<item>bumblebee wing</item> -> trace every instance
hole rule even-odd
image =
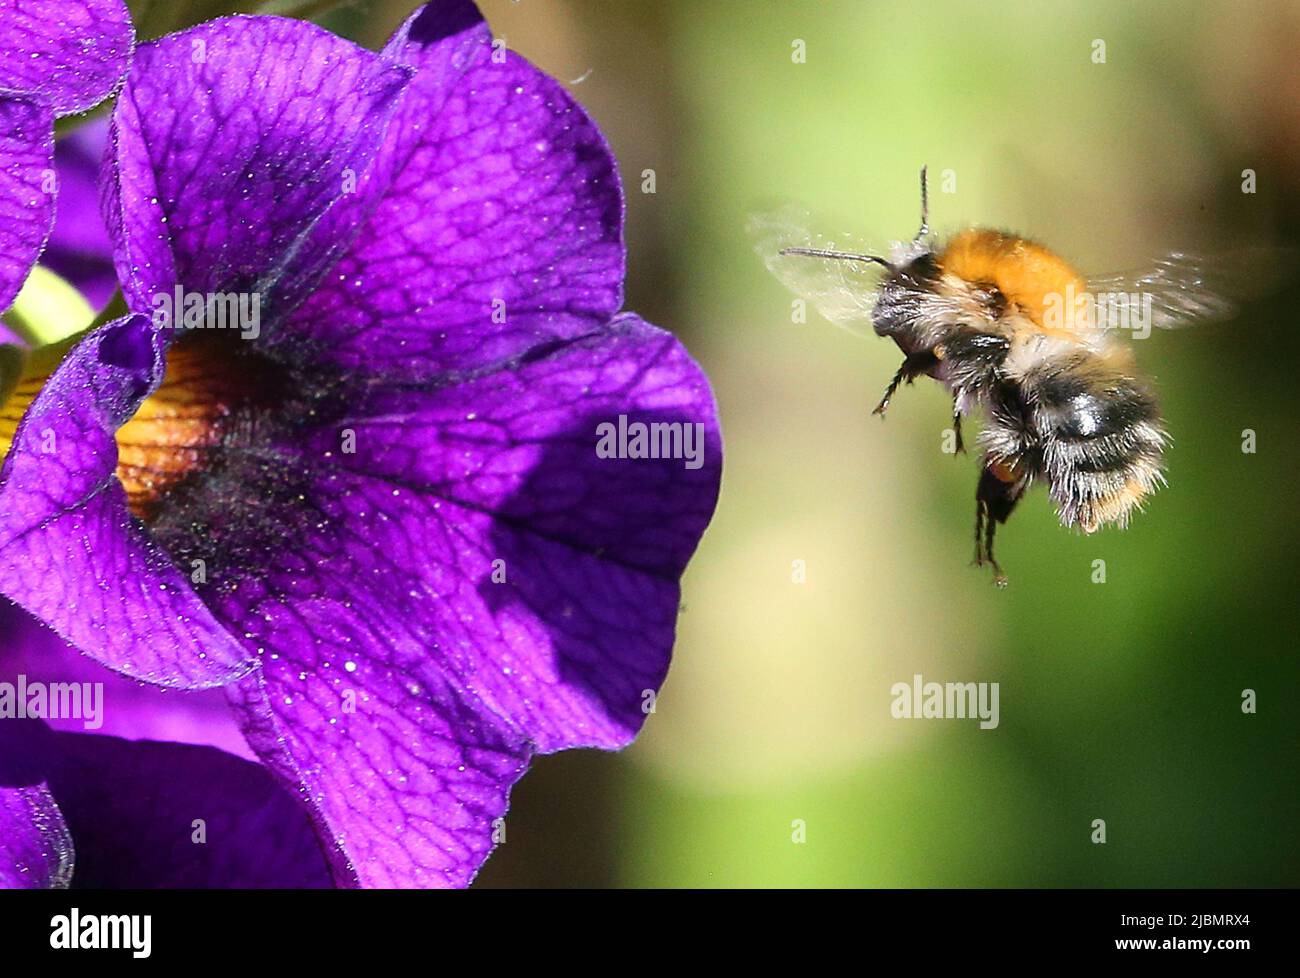
[[[811,232],[808,213],[798,208],[788,207],[777,211],[753,215],[749,222],[748,229],[756,250],[774,276],[794,294],[808,301],[828,321],[860,335],[873,336],[871,313],[877,296],[881,268],[877,265],[840,259],[830,259],[798,254],[782,254],[783,249],[804,248],[867,254],[868,250],[862,240],[848,234],[831,238]]]
[[[1177,329],[1196,324],[1226,320],[1235,316],[1241,303],[1273,291],[1281,284],[1287,270],[1296,266],[1296,252],[1285,248],[1256,247],[1218,256],[1201,256],[1177,252],[1156,259],[1146,268],[1117,274],[1096,276],[1089,279],[1089,290],[1103,312],[1123,322],[1136,321],[1128,318],[1146,315],[1149,301],[1150,326],[1165,329]]]

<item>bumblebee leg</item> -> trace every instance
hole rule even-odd
[[[883,417],[894,394],[901,383],[907,375],[907,360],[905,360],[892,379],[880,401],[873,411],[873,415],[879,415]]]
[[[880,401],[872,413],[883,417],[895,392],[903,381],[912,382],[913,378],[929,369],[937,363],[938,359],[932,351],[917,352],[906,357],[891,381]]]
[[[955,401],[954,403],[953,418],[953,426],[955,434],[955,454],[965,454],[965,449],[962,433],[962,415]]]
[[[988,503],[981,499],[977,499],[977,515],[975,531],[975,566],[982,566],[986,563],[990,564],[995,574],[994,582],[997,587],[1002,588],[1007,586],[1007,579],[992,555],[992,548],[997,522],[989,513]]]
[[[988,519],[986,524],[984,546],[985,559],[991,566],[994,573],[994,583],[997,588],[1004,588],[1008,586],[1008,580],[993,555],[993,544],[997,521],[993,519]]]
[[[1028,479],[1017,473],[1014,465],[986,460],[977,490],[976,553],[975,562],[977,566],[990,565],[994,572],[994,583],[998,588],[1007,587],[1007,579],[993,555],[993,545],[997,524],[1006,522],[1028,485]]]

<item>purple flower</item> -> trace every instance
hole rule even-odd
[[[722,463],[716,411],[705,376],[673,337],[620,309],[624,271],[623,202],[614,159],[598,129],[558,83],[498,46],[471,2],[447,0],[417,10],[378,55],[305,23],[268,17],[221,19],[140,47],[113,116],[104,200],[119,278],[133,315],[95,330],[64,360],[26,412],[0,476],[0,588],[82,650],[125,675],[187,690],[223,685],[255,754],[307,807],[339,885],[465,885],[499,838],[510,789],[535,753],[629,744],[652,706],[670,662],[682,572],[714,510]],[[195,296],[241,302],[237,329],[174,330]]]
[[[52,698],[55,685],[76,686],[79,717],[47,721],[9,717],[0,723],[0,887],[85,886],[307,886],[329,886],[329,872],[307,815],[293,797],[262,766],[210,746],[121,739],[145,737],[230,741],[232,726],[220,692],[178,693],[132,683],[71,650],[17,609],[0,599],[0,698],[20,690],[26,704],[35,704],[35,689]]]
[[[126,71],[134,39],[129,14],[122,0],[0,0],[0,177],[0,311],[9,307],[41,252],[53,226],[56,182],[54,178],[54,118],[87,110],[107,97]]]

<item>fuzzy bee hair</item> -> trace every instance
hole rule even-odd
[[[957,416],[982,410],[988,421],[979,439],[986,466],[1015,476],[1004,500],[1006,514],[1035,478],[1046,481],[1063,523],[1092,532],[1107,523],[1125,525],[1131,510],[1162,483],[1161,464],[1166,439],[1155,398],[1133,369],[1128,355],[1103,335],[1066,337],[1049,334],[994,282],[969,282],[943,270],[943,250],[923,253],[884,280],[873,316],[877,334],[892,338],[911,361],[906,372],[923,372],[943,382],[953,394]]]
[[[893,339],[905,357],[875,412],[883,415],[899,385],[924,374],[942,382],[953,396],[957,448],[961,451],[961,418],[979,411],[987,420],[978,440],[983,465],[976,493],[975,562],[992,565],[998,585],[1006,581],[993,557],[993,536],[1035,480],[1045,482],[1063,524],[1091,533],[1108,524],[1125,527],[1133,510],[1164,482],[1162,463],[1167,439],[1153,393],[1135,371],[1129,349],[1115,342],[1086,315],[1061,323],[1045,313],[1061,296],[1088,295],[1088,283],[1062,258],[1027,238],[991,229],[968,228],[941,242],[930,238],[924,170],[922,170],[922,226],[914,240],[894,246],[889,259],[827,248],[758,246],[772,270],[797,291],[810,296],[828,318],[852,326],[867,306],[863,293],[849,287],[845,278],[794,271],[782,263],[790,255],[839,268],[852,262],[878,265],[885,270],[869,307],[869,322],[876,335]],[[772,228],[789,228],[789,221],[773,221]]]

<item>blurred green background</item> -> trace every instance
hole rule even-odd
[[[792,200],[880,245],[915,233],[917,168],[955,173],[955,194],[932,185],[932,222],[939,231],[982,222],[1033,235],[1092,272],[1116,271],[1172,249],[1217,253],[1300,240],[1300,4],[1292,2],[872,2],[851,0],[483,0],[497,36],[569,85],[602,126],[620,161],[628,198],[628,307],[679,335],[709,371],[721,407],[727,455],[720,509],[687,575],[678,647],[667,684],[641,740],[620,756],[581,752],[541,759],[515,792],[506,843],[486,866],[478,886],[1224,886],[1300,884],[1297,698],[1295,368],[1299,361],[1295,282],[1250,305],[1238,321],[1136,342],[1138,362],[1157,382],[1173,437],[1169,483],[1128,531],[1085,537],[1062,529],[1039,488],[998,538],[1011,587],[1000,593],[969,562],[976,460],[940,451],[950,401],[932,382],[901,391],[885,425],[869,414],[900,358],[892,343],[859,339],[820,320],[792,324],[790,298],[766,272],[744,232],[751,211]],[[919,673],[928,680],[1000,682],[1002,722],[892,720],[890,687]],[[322,18],[332,28],[378,47],[412,2],[357,2]],[[1258,714],[1242,714],[1242,690],[1256,690]],[[1106,845],[1091,842],[1093,819],[1106,820]],[[1256,432],[1257,452],[1242,453],[1244,430]],[[1256,172],[1256,193],[1241,192],[1245,169]],[[1092,583],[1096,559],[1106,561],[1106,584]],[[806,562],[806,583],[791,580],[795,560]],[[640,190],[652,168],[656,193]]]

